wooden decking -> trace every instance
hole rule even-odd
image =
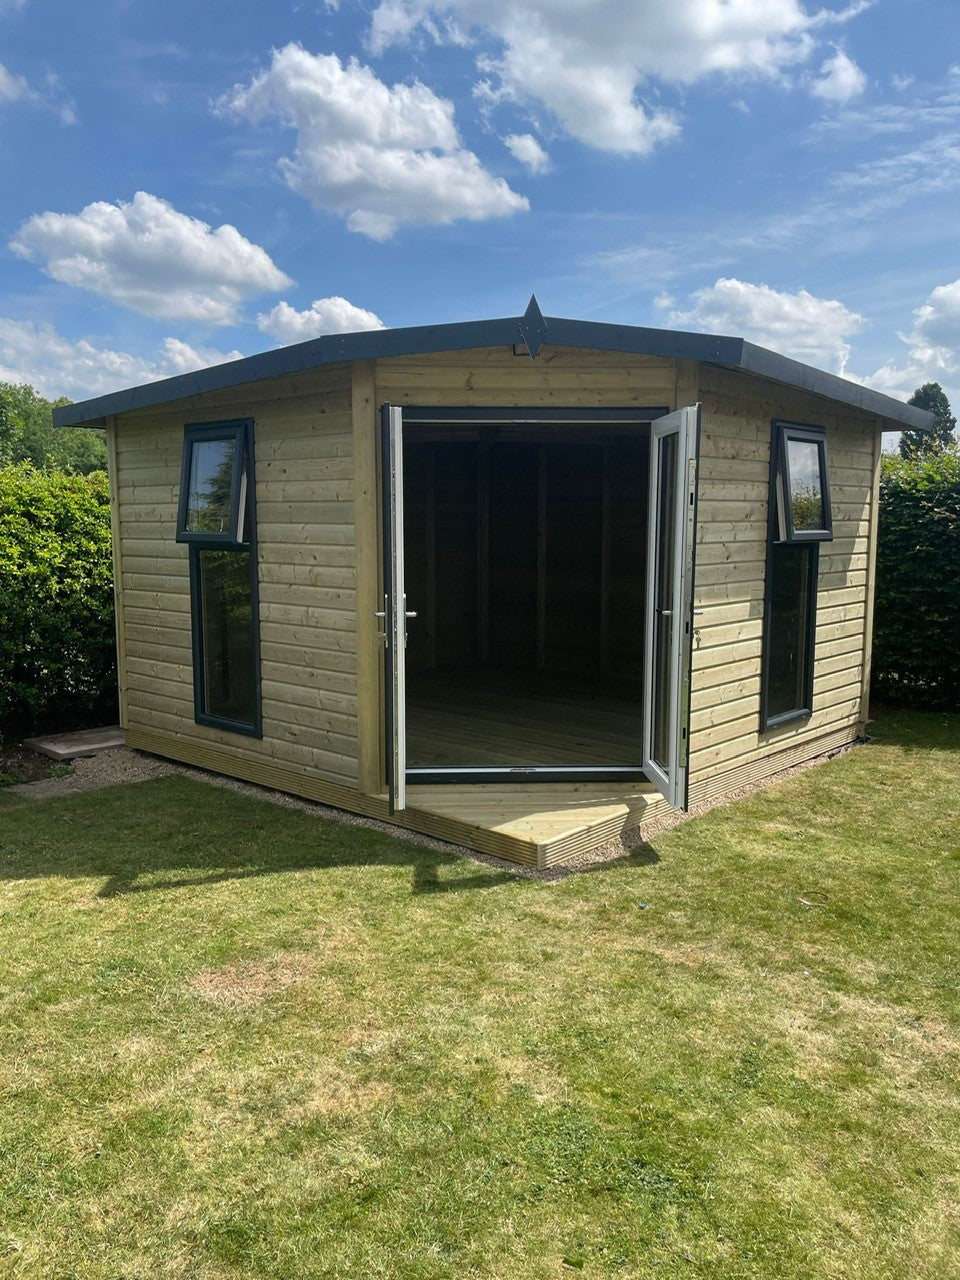
[[[407,787],[408,810],[392,819],[403,826],[483,852],[539,868],[557,865],[590,851],[649,820],[652,811],[662,812],[666,803],[649,783],[616,783],[524,784],[416,786]]]
[[[641,708],[639,687],[633,684],[479,667],[451,672],[415,672],[408,675],[407,720],[407,756],[410,766],[512,766],[555,765],[566,766],[641,765]]]

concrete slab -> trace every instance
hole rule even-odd
[[[123,746],[125,742],[125,735],[120,725],[101,728],[39,737],[24,740],[23,745],[56,761],[67,761],[80,757],[94,756],[101,752]]]

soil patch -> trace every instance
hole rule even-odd
[[[52,777],[59,778],[65,776],[64,766],[55,764],[50,758],[33,751],[19,743],[0,746],[0,786],[4,787],[16,784],[28,784]]]

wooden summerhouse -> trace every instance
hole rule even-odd
[[[322,338],[56,410],[57,425],[105,425],[111,466],[121,713],[129,745],[541,867],[560,862],[647,820],[665,806],[693,807],[850,743],[862,734],[867,713],[881,431],[927,425],[929,416],[892,398],[737,339],[542,317],[533,299],[523,317]]]

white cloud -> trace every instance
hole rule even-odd
[[[298,311],[285,301],[281,301],[268,313],[259,315],[256,321],[260,330],[275,338],[279,344],[296,343],[327,334],[347,333],[385,328],[383,322],[375,313],[356,306],[341,296],[331,296],[315,300],[308,310]]]
[[[744,337],[786,355],[843,373],[851,350],[846,339],[863,325],[863,317],[851,311],[838,301],[819,298],[802,289],[795,293],[777,291],[764,284],[757,285],[730,278],[720,278],[711,286],[697,291],[691,296],[692,305],[688,310],[672,309],[667,317],[671,326]]]
[[[950,283],[934,288],[926,301],[914,311],[914,323],[911,331],[898,335],[909,350],[903,363],[892,359],[863,381],[906,400],[924,382],[937,381],[943,385],[951,402],[960,403],[960,278]]]
[[[0,381],[28,382],[49,399],[67,395],[73,398],[86,398],[239,358],[240,351],[224,353],[211,348],[196,348],[175,338],[167,337],[157,355],[149,359],[97,346],[83,339],[71,343],[50,326],[0,317]]]
[[[160,198],[140,190],[130,203],[95,202],[76,214],[46,212],[30,218],[20,228],[10,246],[20,256],[41,263],[45,272],[58,281],[91,291],[154,318],[204,322],[217,325],[237,323],[241,303],[250,296],[287,287],[291,282],[263,249],[245,238],[228,223],[215,229],[203,221],[185,215]]]
[[[58,77],[52,73],[48,73],[43,80],[43,90],[39,91],[27,81],[25,77],[12,71],[0,62],[0,108],[15,101],[54,111],[64,125],[72,125],[78,122],[74,103],[64,92]]]
[[[474,153],[462,147],[454,119],[454,106],[421,83],[385,85],[369,68],[352,59],[344,66],[336,55],[315,55],[293,43],[273,52],[270,67],[219,100],[218,109],[257,123],[275,119],[298,133],[295,153],[279,162],[288,186],[324,210],[346,216],[348,228],[382,241],[391,237],[400,226],[446,224],[458,219],[484,220],[528,209],[528,201],[486,170]]]
[[[449,39],[449,31],[481,33],[494,44],[494,53],[481,52],[477,64],[484,77],[479,90],[490,101],[538,102],[554,113],[570,135],[589,146],[610,151],[643,155],[676,136],[681,128],[669,109],[640,98],[641,90],[662,83],[684,87],[709,76],[775,80],[808,59],[816,46],[815,31],[828,24],[847,21],[868,6],[860,1],[842,10],[809,10],[804,0],[625,0],[532,0],[521,6],[510,0],[381,0],[373,14],[368,41],[375,52],[410,38],[419,26],[435,40]]]
[[[0,104],[11,102],[23,99],[31,99],[35,97],[26,80],[23,76],[15,75],[0,62]]]
[[[832,57],[824,61],[820,69],[820,76],[811,83],[810,90],[812,94],[829,103],[842,105],[851,100],[862,95],[866,87],[867,79],[863,71],[843,50],[838,48]]]
[[[528,133],[507,135],[503,139],[504,144],[518,162],[526,166],[532,174],[541,174],[549,171],[551,167],[550,157],[538,140]]]

